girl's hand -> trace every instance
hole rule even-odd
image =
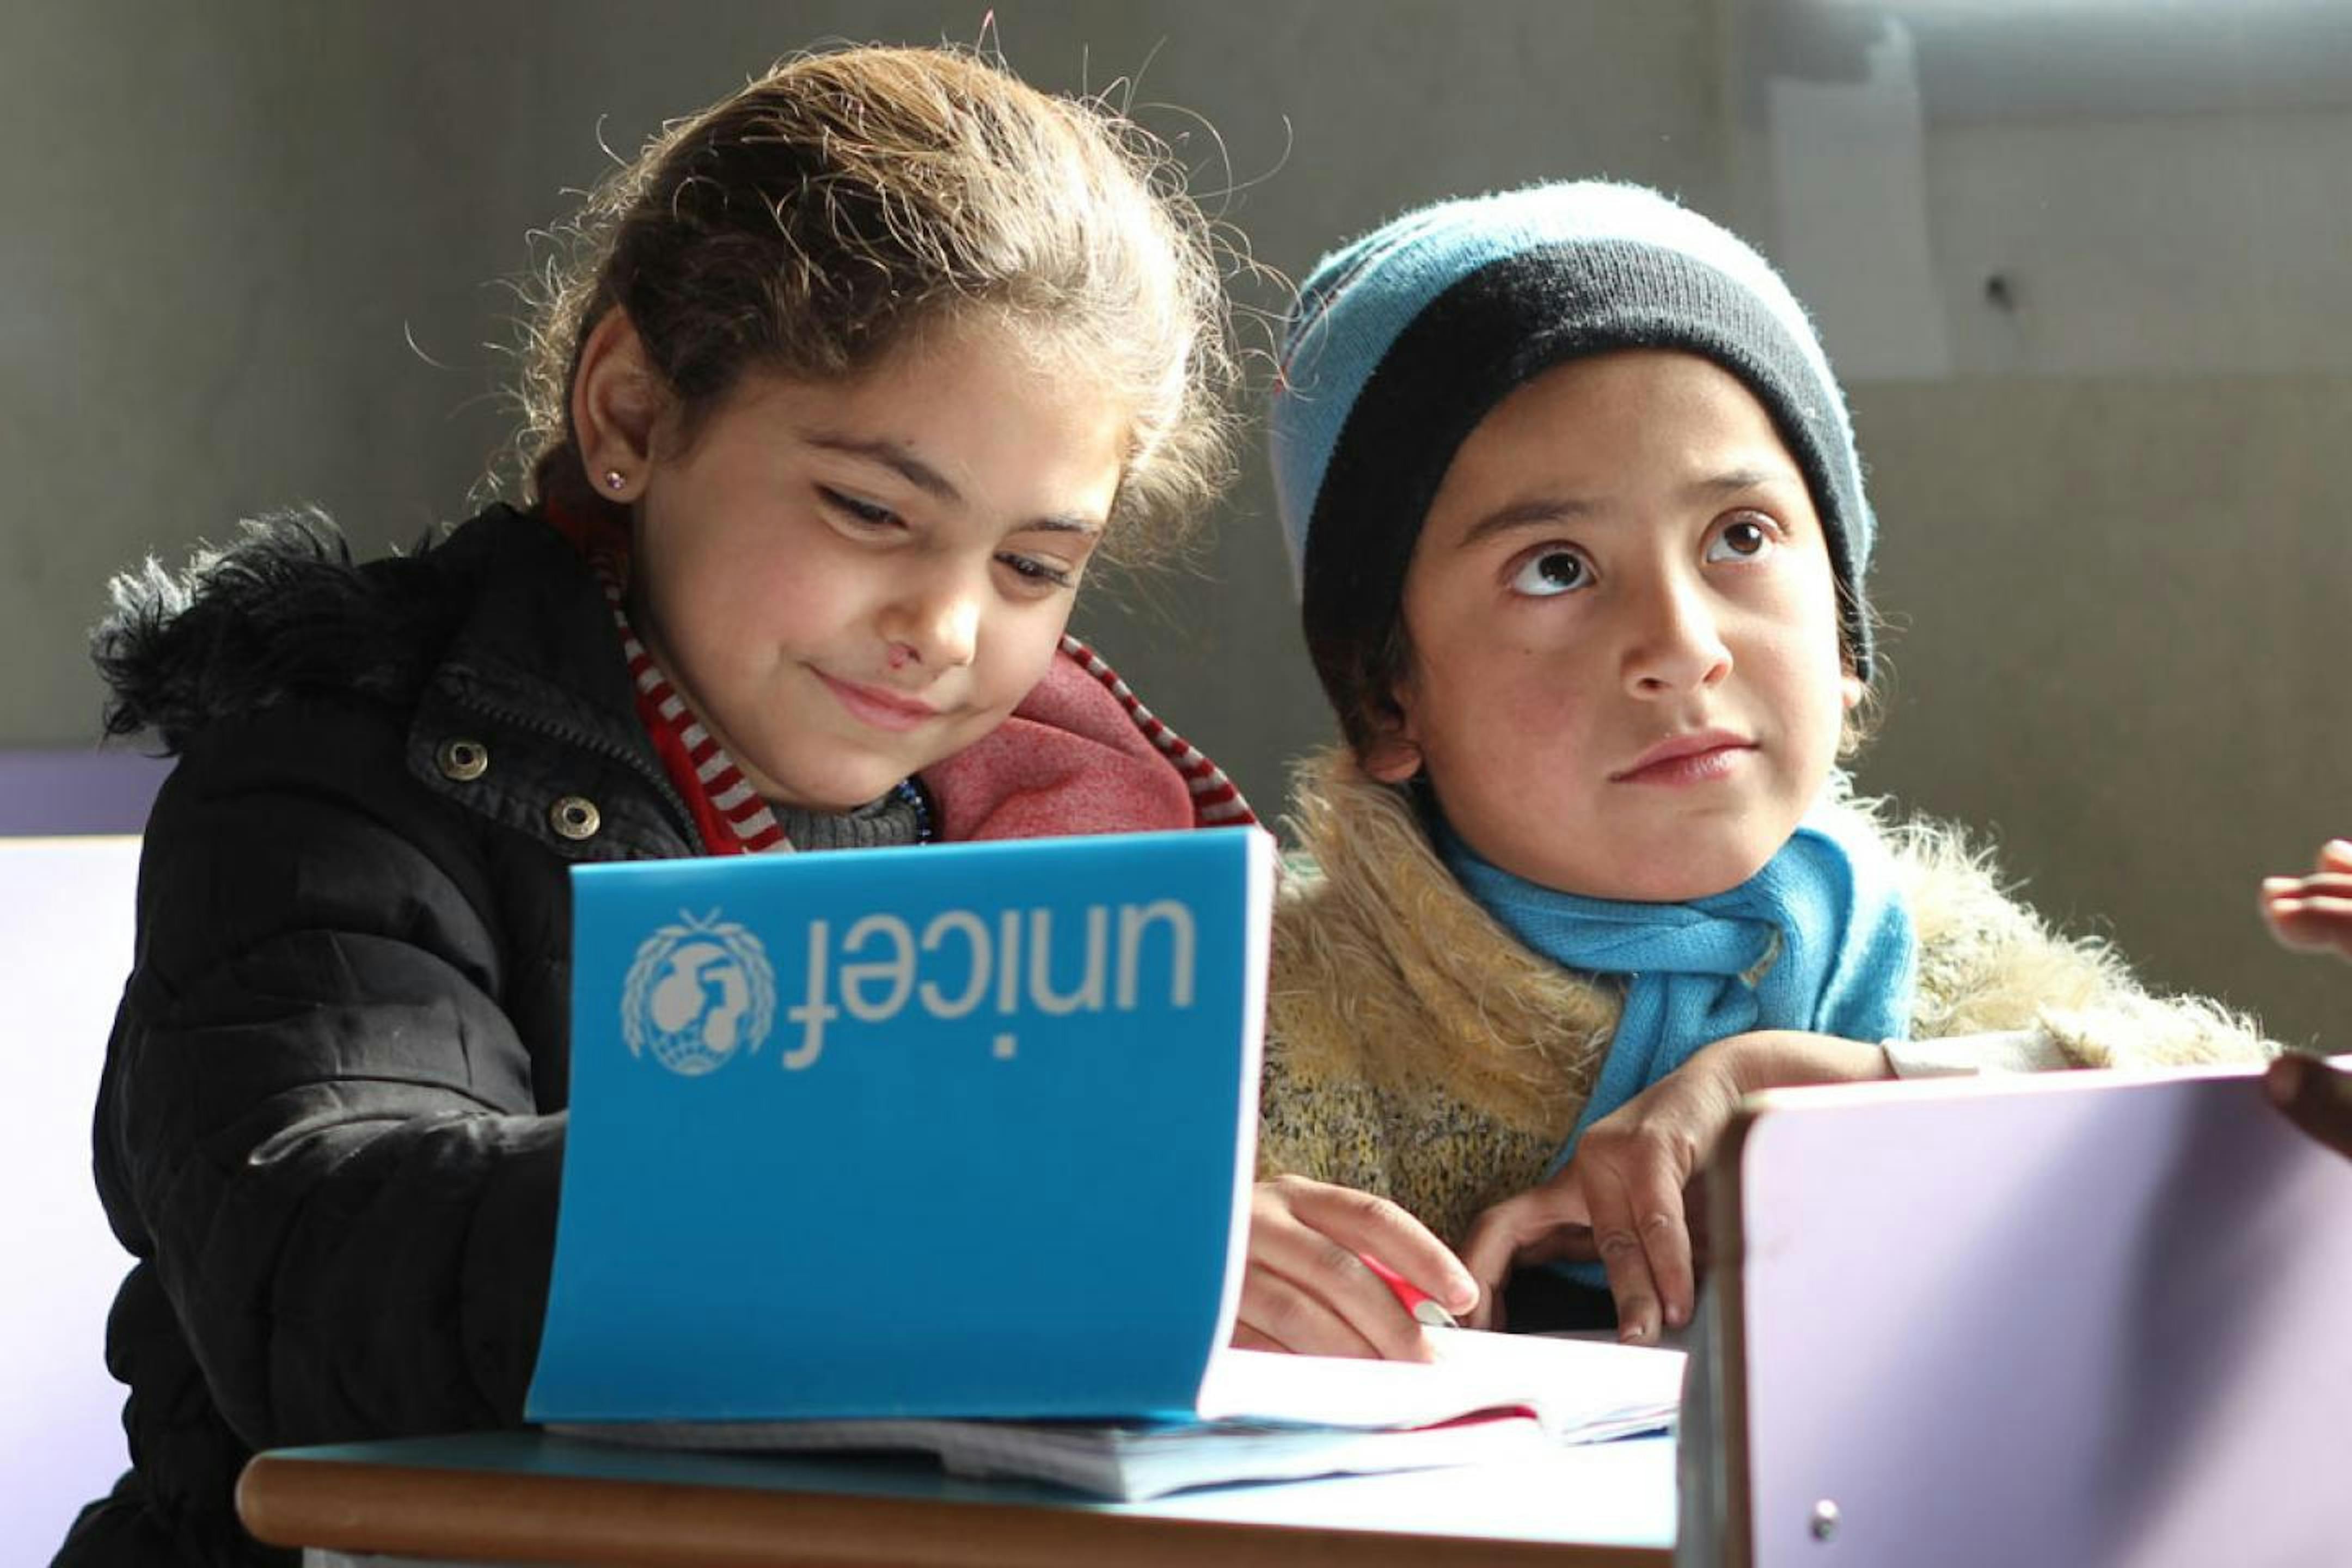
[[[1474,1225],[1462,1257],[1479,1287],[1481,1303],[1469,1321],[1472,1327],[1500,1327],[1495,1304],[1514,1268],[1564,1257],[1588,1244],[1604,1265],[1624,1342],[1656,1342],[1663,1323],[1679,1328],[1691,1319],[1696,1290],[1692,1230],[1684,1197],[1745,1094],[1766,1088],[1890,1077],[1885,1052],[1879,1046],[1792,1031],[1761,1031],[1717,1042],[1585,1131],[1572,1161],[1548,1183],[1489,1208]]]
[[[1253,1198],[1248,1261],[1234,1342],[1238,1347],[1333,1355],[1426,1361],[1432,1356],[1420,1325],[1359,1255],[1371,1255],[1460,1317],[1478,1300],[1475,1284],[1458,1258],[1411,1214],[1389,1200],[1349,1188],[1287,1175],[1257,1183]]]
[[[2299,877],[2265,878],[2261,886],[2260,905],[2276,940],[2292,950],[2330,952],[2352,961],[2352,839],[2332,839],[2320,848],[2313,873]]]

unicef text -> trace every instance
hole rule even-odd
[[[861,1023],[883,1023],[898,1018],[911,1003],[935,1020],[954,1021],[971,1017],[993,997],[992,1015],[1004,1025],[992,1040],[994,1056],[1010,1058],[1018,1047],[1011,1025],[1026,1011],[1051,1016],[1138,1009],[1149,947],[1163,955],[1167,1007],[1186,1010],[1194,1003],[1196,931],[1191,909],[1173,899],[1116,909],[1116,959],[1112,953],[1114,910],[1097,904],[1084,913],[1084,956],[1073,984],[1059,981],[1054,911],[1045,909],[999,910],[994,926],[971,910],[949,910],[931,919],[919,931],[897,914],[869,914],[850,925],[835,949],[830,921],[809,924],[804,999],[785,1012],[801,1029],[800,1044],[781,1058],[787,1069],[806,1069],[823,1055],[827,1026],[845,1013]]]

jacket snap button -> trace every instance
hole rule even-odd
[[[567,839],[581,841],[593,837],[601,828],[601,814],[592,800],[578,795],[567,795],[558,800],[550,809],[550,819],[554,831]]]
[[[437,751],[436,761],[440,772],[450,780],[462,783],[476,780],[485,773],[488,765],[488,749],[478,742],[459,738],[452,738],[443,742]]]

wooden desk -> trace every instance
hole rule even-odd
[[[269,1542],[367,1555],[473,1563],[560,1563],[584,1568],[747,1568],[751,1563],[955,1568],[1031,1564],[1141,1568],[1207,1563],[1241,1568],[1667,1568],[1675,1523],[1674,1440],[1664,1436],[1562,1450],[1520,1464],[1203,1490],[1138,1504],[1095,1502],[1050,1487],[950,1479],[927,1459],[869,1457],[733,1457],[642,1451],[520,1431],[266,1452],[249,1462],[238,1488],[238,1510],[249,1531]]]

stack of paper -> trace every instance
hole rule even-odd
[[[960,1420],[703,1421],[558,1425],[565,1434],[667,1447],[725,1451],[912,1450],[935,1454],[958,1475],[1037,1478],[1120,1500],[1139,1500],[1205,1485],[1433,1468],[1511,1459],[1555,1444],[1593,1442],[1661,1430],[1674,1422],[1685,1356],[1677,1351],[1437,1329],[1430,1331],[1437,1363],[1371,1362],[1228,1350],[1213,1358],[1201,1397],[1199,1420],[1116,1422]]]

